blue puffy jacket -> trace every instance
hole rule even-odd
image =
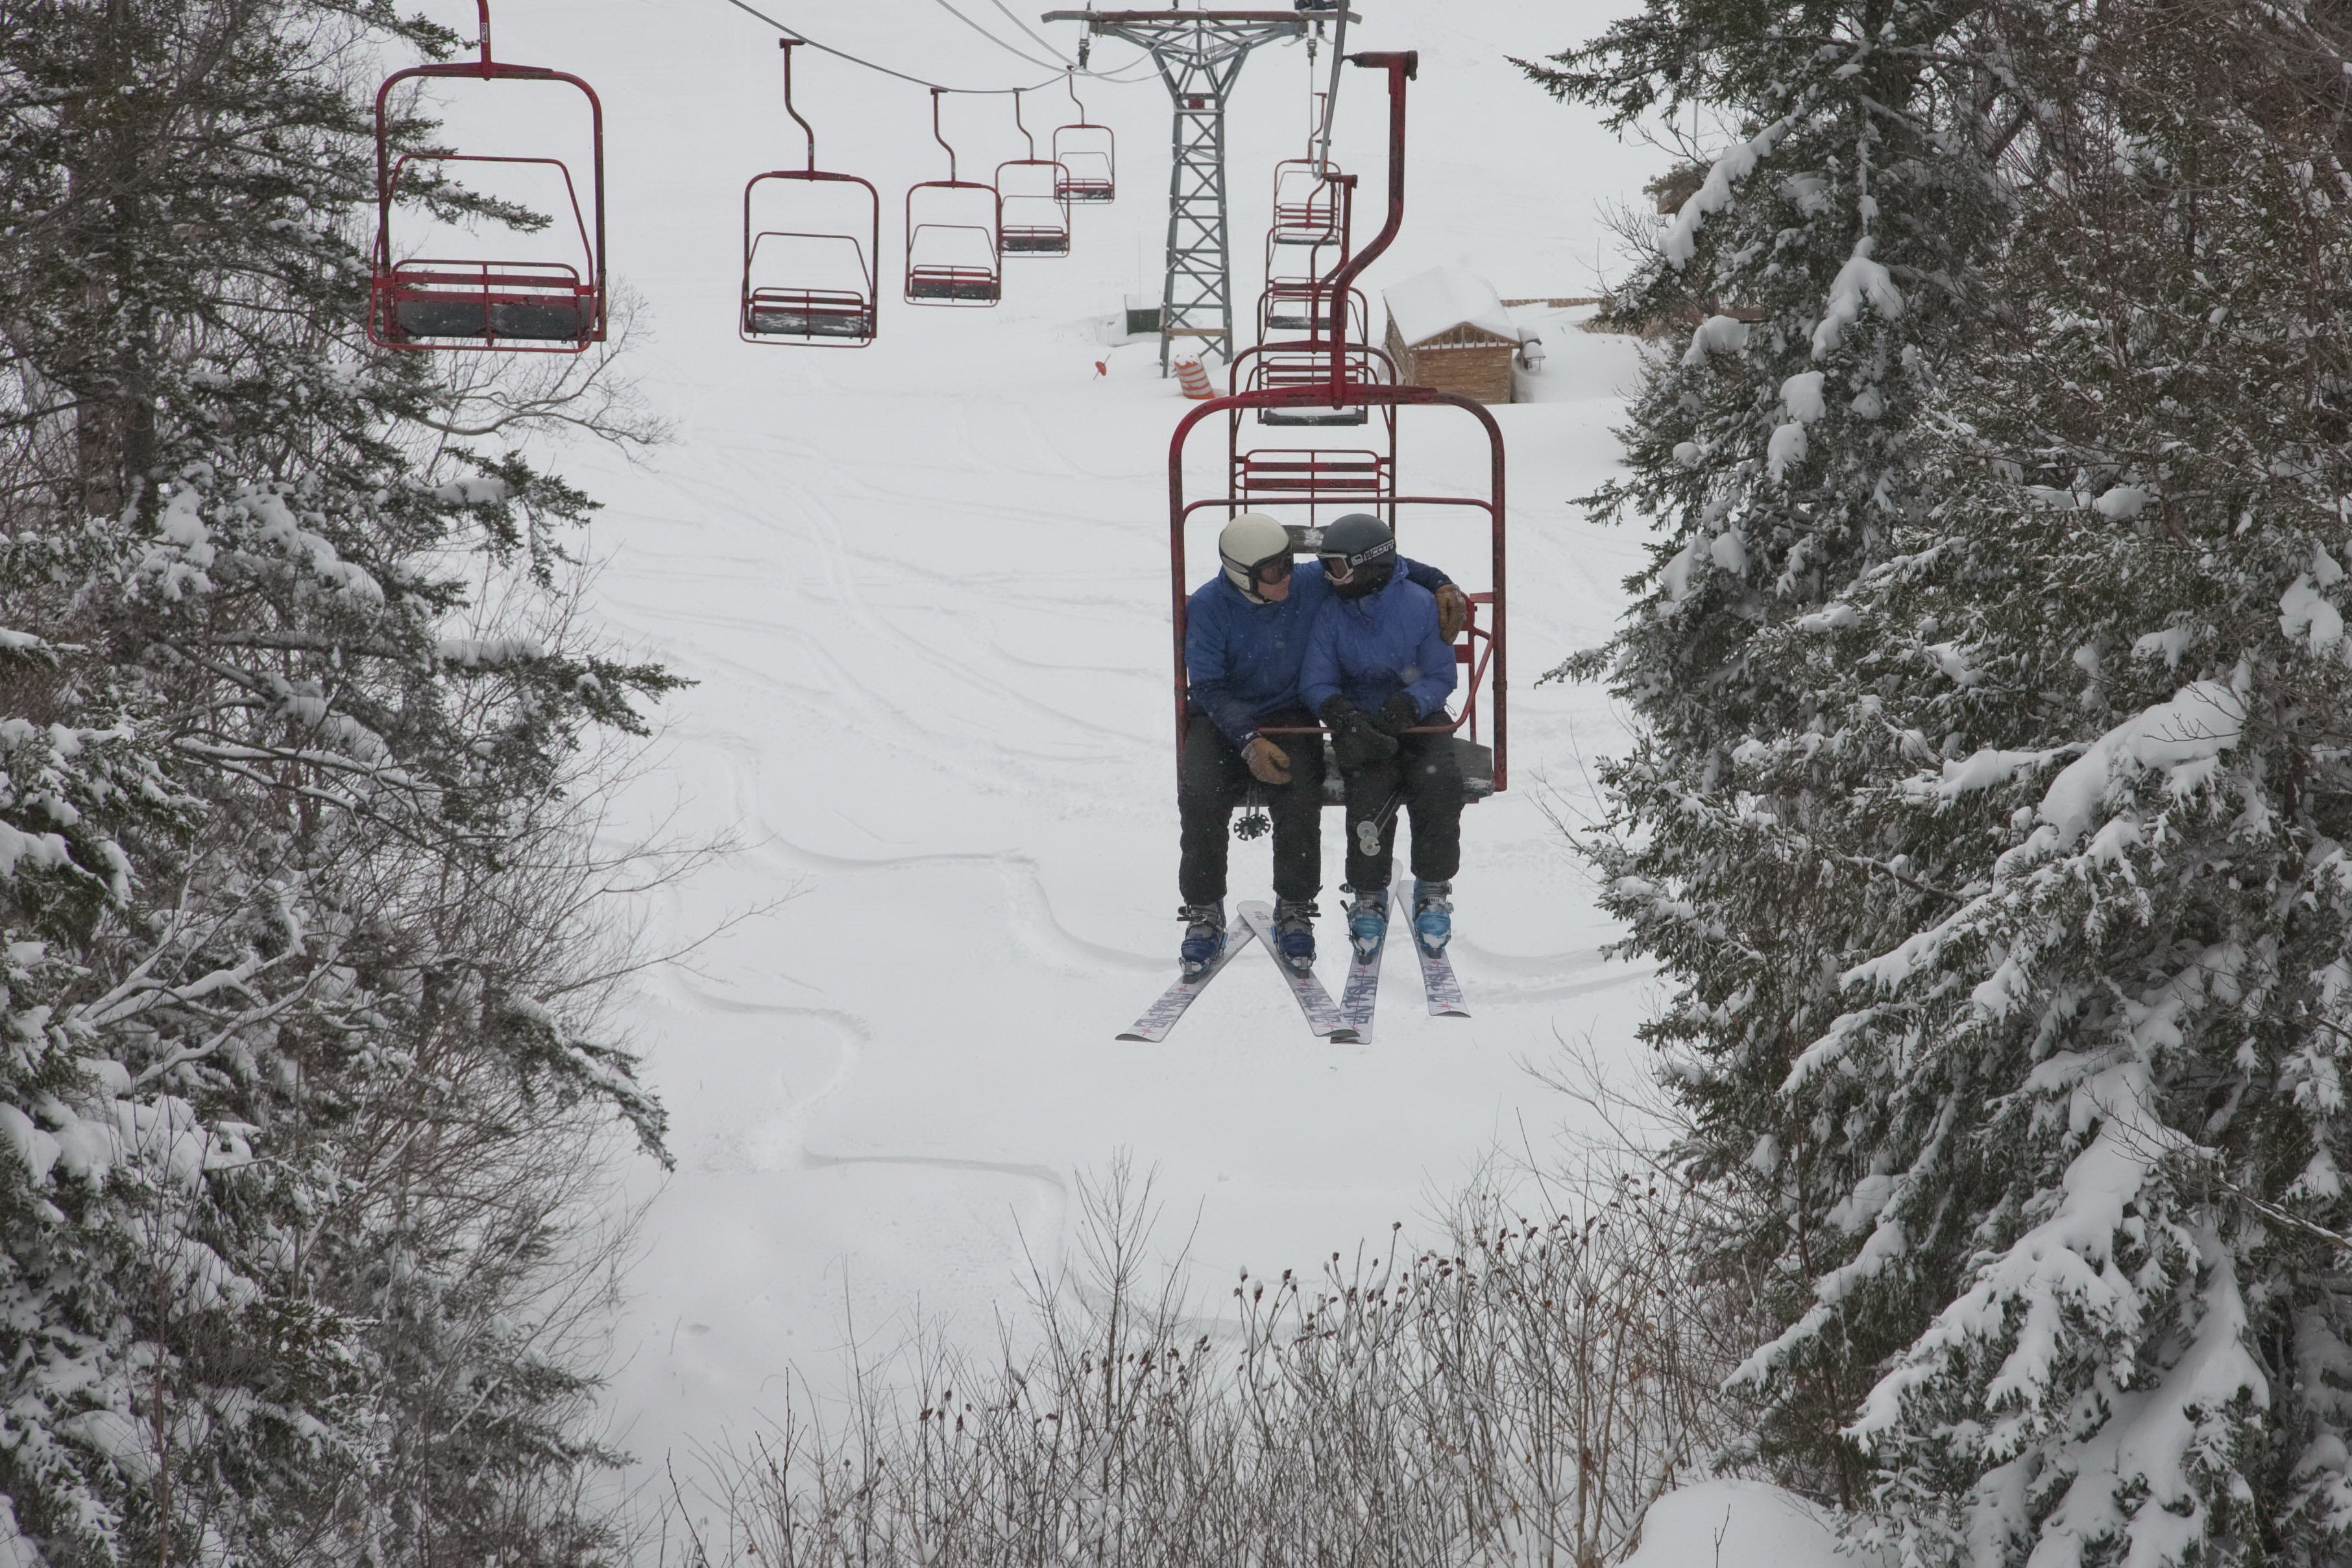
[[[1305,706],[1318,713],[1333,695],[1343,695],[1365,712],[1376,712],[1399,690],[1411,695],[1423,720],[1442,712],[1458,680],[1454,648],[1442,638],[1435,599],[1428,590],[1400,573],[1381,591],[1355,601],[1331,595],[1310,629],[1300,683]]]
[[[1300,679],[1310,632],[1320,609],[1336,600],[1319,562],[1309,559],[1295,565],[1288,595],[1280,601],[1255,603],[1221,572],[1188,597],[1185,645],[1189,712],[1208,717],[1236,747],[1247,745],[1263,716],[1301,704]],[[1413,580],[1433,609],[1433,590],[1453,580],[1436,569],[1406,559],[1395,581]]]

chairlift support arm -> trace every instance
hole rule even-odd
[[[791,50],[804,40],[786,37],[778,39],[782,53],[783,101],[787,115],[803,129],[807,143],[806,170],[812,172],[815,171],[814,127],[797,110],[793,99]]]
[[[1385,70],[1388,78],[1390,110],[1388,210],[1384,225],[1369,245],[1348,258],[1329,280],[1333,302],[1330,384],[1335,390],[1345,383],[1345,312],[1349,291],[1355,278],[1389,246],[1402,225],[1405,193],[1405,82],[1417,77],[1418,51],[1361,53],[1349,57],[1349,63],[1360,68]]]

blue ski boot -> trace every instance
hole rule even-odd
[[[1187,978],[1197,977],[1213,965],[1224,951],[1228,936],[1223,903],[1180,905],[1179,916],[1187,925],[1180,951],[1182,976]]]
[[[1320,914],[1315,901],[1283,900],[1276,901],[1273,922],[1277,955],[1283,963],[1297,973],[1311,974],[1316,952],[1313,922]]]
[[[1441,954],[1451,938],[1451,881],[1425,881],[1415,879],[1413,924],[1416,938],[1423,949],[1433,955]]]
[[[1388,890],[1384,887],[1371,890],[1351,890],[1353,895],[1346,909],[1351,943],[1359,960],[1368,960],[1379,952],[1384,943],[1387,921]]]

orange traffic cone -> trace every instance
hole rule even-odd
[[[1208,400],[1216,395],[1213,386],[1198,358],[1176,359],[1174,367],[1183,395],[1192,400]]]

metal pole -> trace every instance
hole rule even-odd
[[[1348,16],[1343,4],[1335,10],[1060,11],[1045,13],[1043,20],[1081,22],[1087,37],[1109,34],[1150,52],[1173,100],[1167,263],[1161,308],[1162,374],[1169,373],[1174,339],[1187,336],[1213,343],[1229,363],[1233,356],[1232,285],[1224,157],[1223,108],[1246,54],[1263,43],[1300,37],[1326,16],[1339,15],[1343,29]]]

